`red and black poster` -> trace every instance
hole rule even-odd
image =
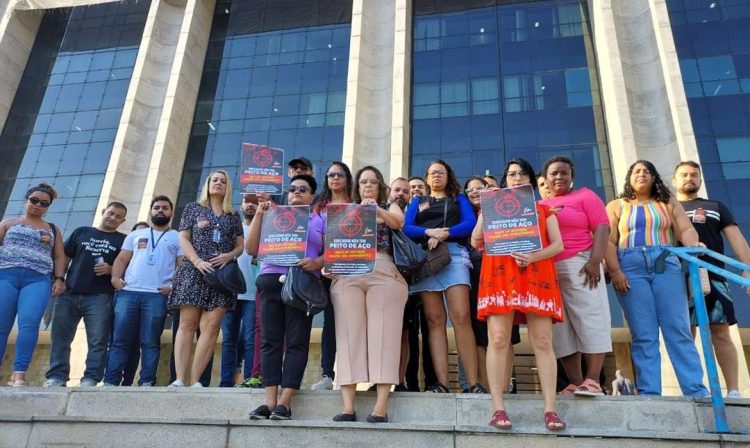
[[[308,224],[310,208],[307,204],[303,206],[275,206],[264,213],[262,224],[258,255],[259,259],[265,263],[283,266],[291,266],[295,265],[304,258],[306,253]]]
[[[241,186],[240,191],[242,194],[253,193],[260,193],[277,194],[282,193],[284,157],[284,150],[256,144],[242,143],[242,149],[240,182]]]
[[[329,273],[339,275],[362,275],[371,273],[374,269],[377,251],[377,236],[376,209],[375,205],[362,206],[357,204],[328,204],[326,209],[327,213],[327,225],[325,237],[324,264],[325,270]]]
[[[531,185],[525,185],[519,187],[482,191],[480,197],[483,220],[483,227],[485,250],[488,255],[505,255],[515,252],[530,252],[542,249],[542,246],[534,193]]]

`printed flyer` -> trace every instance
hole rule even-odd
[[[242,143],[242,150],[240,180],[240,194],[255,193],[259,193],[278,194],[283,193],[282,189],[284,172],[283,173],[284,161],[284,150],[261,145],[246,143]]]
[[[488,255],[507,255],[514,252],[520,253],[541,250],[542,246],[534,193],[531,185],[525,185],[519,187],[481,191],[480,198],[483,220],[483,226],[485,250]]]
[[[263,217],[259,247],[258,258],[265,263],[284,266],[293,266],[305,257],[307,242],[308,221],[311,208],[307,205],[303,206],[275,206],[264,213]]]
[[[325,269],[328,273],[339,275],[363,275],[371,273],[374,269],[377,251],[376,222],[376,205],[363,206],[356,204],[328,204],[326,209],[327,213],[327,228],[325,238],[324,265]]]

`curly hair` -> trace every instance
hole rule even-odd
[[[441,159],[436,159],[428,163],[425,173],[425,179],[429,178],[428,174],[430,167],[435,164],[439,164],[445,167],[446,171],[447,179],[445,190],[446,196],[451,197],[455,197],[461,193],[461,186],[455,174],[455,172],[452,168],[448,163]],[[426,181],[426,186],[430,187],[429,186]]]
[[[378,195],[377,202],[379,206],[386,206],[388,199],[388,185],[386,184],[382,174],[376,167],[367,165],[357,171],[355,177],[354,200],[355,203],[360,203],[362,200],[359,190],[359,181],[363,173],[367,171],[372,171],[375,175],[378,181]]]
[[[525,172],[529,176],[530,184],[533,190],[538,190],[538,186],[536,180],[537,176],[533,168],[530,163],[526,160],[522,158],[514,158],[506,163],[501,180],[500,187],[503,188],[508,188],[507,176],[511,165],[515,164],[516,165],[520,166],[521,170]]]
[[[635,192],[630,182],[631,175],[636,165],[641,164],[646,168],[653,177],[653,182],[649,197],[663,203],[669,203],[671,196],[670,190],[663,181],[655,167],[650,161],[644,160],[637,160],[628,169],[622,193],[618,197],[627,200],[632,200],[636,198]]]
[[[354,188],[352,175],[351,171],[347,165],[340,161],[333,161],[326,171],[323,181],[321,193],[319,195],[316,199],[314,204],[314,208],[318,213],[326,208],[327,204],[330,203],[333,197],[333,193],[328,184],[327,174],[333,166],[337,166],[342,169],[345,175],[346,185],[345,194],[348,202],[351,202],[352,198],[352,191]]]
[[[26,200],[35,192],[41,192],[47,194],[50,198],[50,203],[58,197],[58,193],[53,186],[45,182],[39,184],[28,189],[24,197]]]

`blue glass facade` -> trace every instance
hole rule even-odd
[[[693,127],[701,160],[702,169],[709,198],[721,201],[728,205],[746,237],[750,235],[750,201],[746,198],[750,184],[750,0],[713,1],[709,0],[666,0]],[[746,325],[750,324],[750,304],[741,298],[745,295],[737,289],[735,294],[740,322]]]
[[[313,161],[319,179],[330,161],[341,159],[352,2],[326,2],[325,8],[320,6],[310,9],[312,1],[286,5],[288,11],[297,11],[295,15],[285,15],[276,8],[270,12],[255,2],[233,0],[217,4],[180,190],[178,209],[196,199],[201,180],[213,169],[224,169],[232,175],[235,186],[239,180],[241,143],[256,143],[284,149],[286,161],[302,155]],[[272,18],[281,13],[278,21]]]
[[[149,8],[150,1],[133,1],[46,11],[0,140],[5,162],[0,168],[0,215],[11,216],[22,212],[23,196],[29,186],[44,181],[54,184],[61,196],[54,203],[47,217],[64,231],[70,231],[78,226],[91,224],[97,205]]]
[[[604,197],[606,188],[601,174],[609,159],[602,129],[600,104],[585,3],[574,0],[558,0],[493,5],[455,12],[456,4],[448,5],[452,10],[446,13],[428,1],[417,1],[413,30],[413,70],[410,171],[412,175],[422,175],[430,160],[439,157],[451,164],[461,179],[475,174],[501,174],[505,161],[515,157],[524,157],[537,167],[552,155],[560,154],[572,157],[577,166],[577,185],[588,186]]]

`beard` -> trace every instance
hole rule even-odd
[[[694,184],[689,184],[691,185],[687,185],[683,186],[683,193],[687,194],[691,194],[691,195],[696,193],[699,191],[699,187]]]
[[[167,225],[170,221],[172,217],[168,217],[161,215],[155,215],[157,216],[152,216],[151,219],[154,225],[161,226]]]
[[[245,212],[243,212],[244,219],[251,220],[254,218],[255,214],[255,210],[249,210]]]

